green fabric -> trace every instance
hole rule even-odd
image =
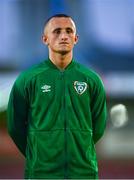
[[[62,178],[71,179],[94,179],[98,177],[98,169],[95,148],[95,143],[100,139],[104,132],[106,123],[106,99],[103,84],[99,76],[94,72],[73,60],[63,71],[59,70],[49,59],[42,63],[20,74],[20,75],[15,82],[10,95],[10,99],[8,105],[8,130],[16,145],[26,158],[25,177],[30,178],[64,179]]]

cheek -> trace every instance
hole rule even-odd
[[[59,37],[52,37],[51,40],[52,44],[53,43],[57,42],[58,38]]]
[[[72,40],[72,43],[73,45],[76,44],[76,41],[74,37]]]
[[[76,37],[74,36],[70,36],[71,42],[74,44],[76,41]]]
[[[52,47],[55,43],[55,39],[53,38],[52,38],[50,40],[49,38],[49,43]]]

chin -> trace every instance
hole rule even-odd
[[[71,51],[64,51],[60,52],[60,54],[65,55],[69,53]]]
[[[69,53],[71,51],[67,50],[61,50],[59,51],[58,52],[58,53],[64,55]]]

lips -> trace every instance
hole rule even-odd
[[[64,44],[62,45],[66,44],[65,45],[70,43],[66,42],[61,42],[58,44]]]

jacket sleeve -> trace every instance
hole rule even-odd
[[[103,83],[102,82],[100,78],[98,77],[93,89],[92,96],[91,108],[92,114],[92,120],[93,134],[93,138],[95,144],[102,136],[104,132],[106,125],[107,110],[106,105],[106,96]]]
[[[7,113],[8,119],[7,123],[8,129],[9,134],[18,148],[22,153],[25,156],[27,140],[27,129],[28,109],[28,105],[27,98],[24,92],[24,84],[22,80],[22,78],[18,78],[14,84],[10,94],[10,98],[9,99]]]

